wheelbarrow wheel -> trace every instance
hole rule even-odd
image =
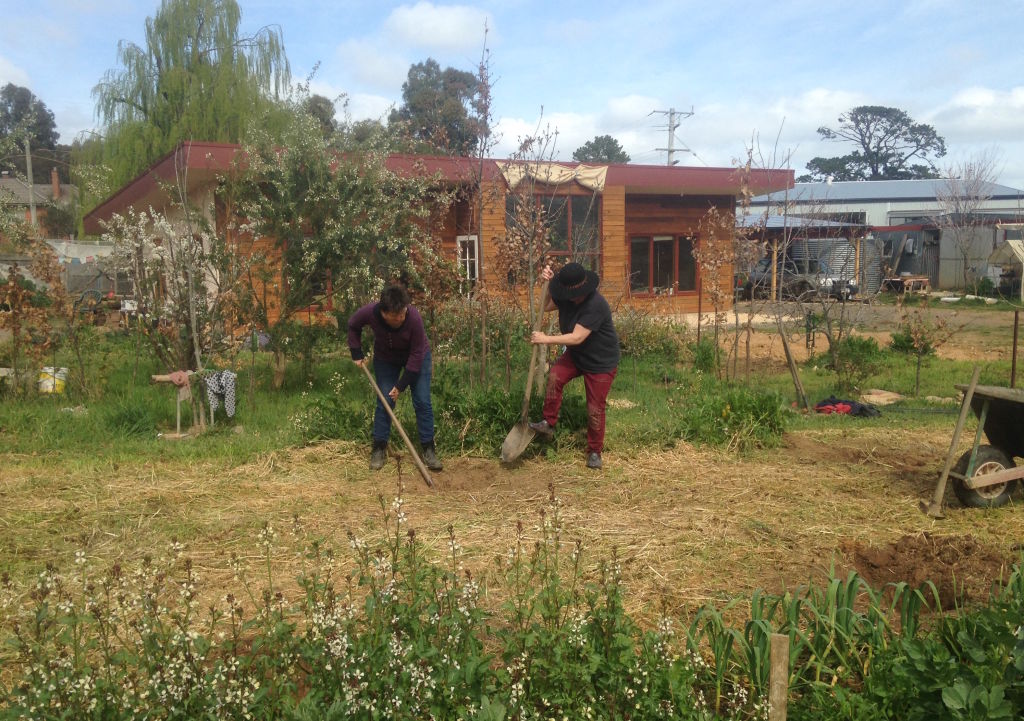
[[[956,496],[964,506],[975,508],[992,508],[1002,506],[1009,501],[1016,485],[1015,480],[978,488],[969,488],[960,478],[952,477],[953,487]],[[972,478],[1016,467],[1014,462],[1004,451],[989,445],[982,445],[978,447]],[[955,470],[960,475],[966,474],[971,455],[969,450],[959,460]]]

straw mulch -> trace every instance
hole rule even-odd
[[[603,472],[586,470],[581,457],[531,458],[509,468],[490,458],[445,458],[445,471],[434,474],[435,488],[428,489],[407,457],[402,464],[407,523],[439,559],[446,552],[449,524],[454,528],[466,568],[490,587],[492,604],[502,595],[494,559],[512,547],[518,520],[536,538],[540,511],[549,505],[549,483],[560,501],[565,541],[582,540],[587,573],[614,553],[621,563],[628,611],[647,620],[664,610],[684,615],[705,602],[718,602],[762,588],[775,593],[820,579],[832,569],[843,575],[863,560],[863,550],[892,545],[927,532],[930,538],[965,539],[996,555],[975,554],[985,566],[971,570],[980,586],[996,579],[1002,559],[1013,559],[1013,544],[1024,535],[1024,513],[1012,507],[989,511],[961,509],[950,494],[946,520],[934,520],[919,512],[917,502],[930,496],[949,442],[946,430],[881,430],[852,422],[849,426],[788,434],[782,448],[742,456],[685,446],[627,457],[608,450]],[[52,560],[67,569],[79,549],[97,566],[136,562],[145,554],[164,555],[173,536],[183,543],[211,595],[221,595],[234,584],[229,558],[236,553],[258,579],[262,566],[256,533],[269,520],[280,535],[274,559],[277,584],[296,575],[301,563],[299,549],[312,538],[324,539],[344,556],[348,553],[347,530],[369,540],[382,534],[381,496],[389,507],[397,492],[397,465],[393,458],[381,473],[367,470],[367,448],[330,442],[311,448],[279,450],[234,468],[215,461],[187,465],[154,460],[129,466],[103,465],[69,473],[22,459],[12,464],[0,455],[0,530],[0,556],[18,578]]]

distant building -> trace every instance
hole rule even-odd
[[[65,205],[73,203],[77,194],[77,189],[74,185],[61,183],[56,168],[52,168],[50,183],[29,183],[7,171],[0,172],[0,204],[8,210],[12,210],[19,215],[23,215],[25,222],[31,223],[34,210],[37,222],[41,227],[46,227],[46,217],[50,207],[57,205]]]
[[[946,179],[904,180],[795,183],[793,189],[754,197],[750,211],[862,225],[866,230],[863,253],[865,260],[877,258],[877,268],[882,277],[907,273],[928,276],[933,288],[963,288],[965,276],[975,280],[989,273],[988,258],[1006,239],[1006,232],[999,224],[1024,219],[1024,190],[993,183],[985,184],[970,222],[957,222],[946,213],[947,207],[937,199],[951,187]],[[862,288],[870,291],[878,287],[872,272],[872,277],[863,279]],[[872,264],[864,262],[860,267],[863,274]],[[950,225],[959,225],[965,229],[954,232]]]

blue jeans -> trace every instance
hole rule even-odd
[[[432,355],[428,351],[424,358],[418,378],[407,390],[411,393],[416,419],[419,440],[424,444],[432,442],[435,434],[433,412],[430,393],[432,369]],[[373,363],[376,381],[382,393],[387,397],[389,392],[396,384],[403,369],[402,365],[374,359]],[[391,421],[379,398],[374,415],[372,438],[374,442],[386,442],[390,439]],[[394,408],[395,403],[388,398],[389,405]]]

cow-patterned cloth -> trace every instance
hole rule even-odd
[[[236,374],[228,369],[207,375],[205,381],[208,401],[211,409],[211,418],[216,411],[222,402],[226,413],[229,418],[234,416],[236,396],[235,392],[236,380]]]

